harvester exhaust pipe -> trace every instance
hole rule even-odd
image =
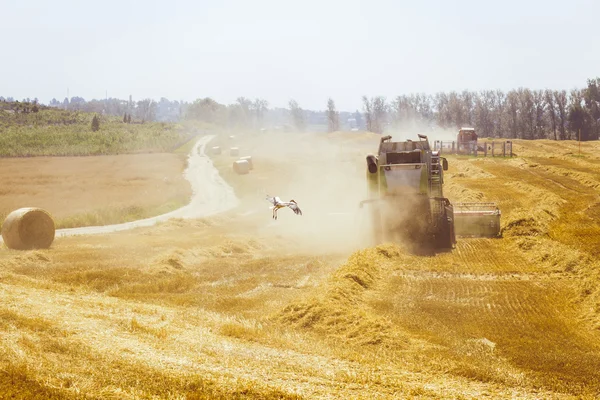
[[[393,139],[391,135],[388,135],[383,137],[380,140],[380,144],[378,149],[378,153],[376,154],[381,154],[382,145],[385,141]]]

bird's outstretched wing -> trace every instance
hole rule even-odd
[[[291,201],[291,202],[285,204],[290,208],[298,215],[302,215],[302,211],[301,210],[298,206],[295,201]]]
[[[277,201],[277,197],[272,197],[268,195],[266,196],[266,200],[273,204],[274,205],[276,205]]]

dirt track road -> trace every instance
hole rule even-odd
[[[156,223],[166,221],[172,218],[196,218],[203,217],[227,210],[236,206],[238,202],[233,190],[221,177],[210,159],[205,153],[206,145],[214,138],[213,134],[202,137],[197,141],[188,157],[188,166],[184,173],[185,178],[190,182],[193,194],[189,204],[181,208],[165,214],[150,218],[120,224],[63,229],[56,230],[56,237],[62,237],[76,235],[87,235],[108,233],[155,225]]]
[[[209,157],[205,153],[206,145],[213,139],[214,135],[208,135],[202,137],[197,141],[188,157],[188,166],[184,173],[185,178],[190,182],[193,194],[189,204],[181,208],[165,214],[150,218],[119,224],[65,229],[57,230],[56,236],[61,237],[75,235],[84,235],[108,233],[155,225],[156,223],[166,221],[172,218],[196,218],[203,217],[227,210],[236,206],[238,202],[233,190],[221,177]]]

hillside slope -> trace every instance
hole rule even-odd
[[[124,123],[123,118],[98,115],[100,122],[100,130],[92,131],[91,122],[95,114],[38,106],[34,107],[28,104],[0,102],[0,157],[49,156],[71,156],[169,151],[190,139],[197,130],[193,127],[167,123],[148,122]]]

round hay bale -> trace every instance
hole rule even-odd
[[[4,242],[8,248],[21,250],[36,249],[41,249],[50,247],[55,237],[55,225],[53,219],[49,213],[41,209],[31,207],[29,208],[21,208],[10,213],[6,218],[2,226],[1,233]]]
[[[239,156],[239,148],[235,147],[231,147],[233,148],[230,148],[230,156],[237,156],[235,157]]]
[[[216,155],[221,154],[221,150],[220,146],[215,146],[213,147],[212,148],[212,153]]]
[[[229,138],[231,140],[232,140],[236,137],[234,135],[230,135]]]
[[[244,160],[238,160],[233,163],[233,168],[236,173],[241,175],[246,174],[248,174],[250,169],[248,161]]]
[[[245,157],[241,157],[238,159],[242,161],[244,160],[248,162],[249,164],[249,169],[252,170],[253,170],[252,156],[243,156]]]

